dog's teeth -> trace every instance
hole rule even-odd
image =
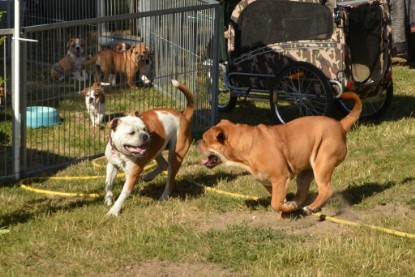
[[[218,163],[219,161],[217,156],[213,155],[209,155],[207,158],[202,160],[202,164],[206,166],[207,167],[211,168],[215,167]]]
[[[146,148],[145,147],[137,146],[131,146],[127,145],[126,147],[125,145],[125,150],[126,148],[129,152],[142,155],[146,152]]]

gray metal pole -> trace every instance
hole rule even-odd
[[[20,41],[19,43],[20,35],[20,0],[14,0],[14,30],[12,44],[12,98],[13,120],[13,163],[13,174],[16,180],[20,178],[21,152],[21,122],[20,99],[20,54]]]
[[[13,174],[15,179],[20,179],[23,168],[22,167],[23,161],[22,157],[23,149],[25,141],[24,137],[22,135],[22,118],[26,118],[24,113],[22,117],[22,112],[21,110],[23,102],[21,84],[22,84],[21,63],[21,54],[20,41],[31,42],[37,42],[37,40],[28,39],[20,37],[21,25],[21,19],[20,17],[22,5],[20,0],[14,0],[14,24],[12,42],[12,95],[13,125]]]

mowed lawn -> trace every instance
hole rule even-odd
[[[149,183],[139,183],[131,197],[126,201],[120,217],[105,217],[108,208],[103,203],[103,198],[54,196],[25,190],[15,183],[5,183],[0,186],[0,276],[399,276],[415,276],[415,239],[393,235],[364,226],[352,226],[321,220],[317,217],[296,215],[280,221],[270,206],[270,197],[262,186],[246,173],[238,169],[220,166],[211,171],[203,167],[195,147],[197,136],[176,181],[176,189],[168,201],[160,203],[156,200],[162,193],[165,176],[160,176]],[[361,122],[354,126],[348,135],[348,157],[336,170],[332,179],[335,194],[321,212],[326,215],[351,222],[386,228],[415,235],[415,70],[403,65],[396,65],[393,72],[395,97],[391,107],[382,119],[376,122]],[[83,162],[64,169],[52,176],[86,176],[91,178],[79,180],[49,180],[25,182],[33,187],[56,191],[102,194],[104,189],[105,160]],[[262,122],[271,123],[272,117],[268,103],[241,100],[233,112],[221,116],[235,121],[253,124]],[[120,192],[124,177],[118,177],[116,184],[116,196]],[[308,202],[316,196],[316,187],[313,183]],[[295,190],[294,181],[288,197],[292,197]],[[259,197],[258,201],[249,197]]]

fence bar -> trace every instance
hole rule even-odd
[[[19,180],[20,176],[21,154],[21,116],[20,87],[20,22],[20,0],[14,0],[14,28],[12,44],[12,65],[12,94],[13,124],[13,142],[12,146],[13,150],[13,165],[14,177]]]

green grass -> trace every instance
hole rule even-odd
[[[13,183],[5,184],[0,188],[0,227],[8,228],[10,233],[0,235],[0,276],[147,276],[234,276],[414,276],[415,239],[404,238],[360,227],[340,225],[312,217],[294,217],[279,221],[270,207],[270,199],[263,187],[240,169],[220,167],[210,171],[202,166],[194,142],[177,179],[175,192],[165,204],[158,203],[157,199],[162,193],[165,176],[160,176],[149,183],[138,183],[134,194],[126,201],[120,218],[107,218],[102,198],[67,198],[34,193],[24,190]],[[337,168],[333,177],[334,197],[323,209],[323,213],[339,218],[415,234],[415,163],[415,115],[414,70],[404,66],[396,66],[394,70],[395,100],[382,121],[358,123],[348,135],[349,154],[345,161]],[[47,180],[33,183],[33,187],[54,190],[93,193],[103,193],[105,166],[95,167],[87,161],[68,167],[54,176],[103,176],[99,179],[64,181]],[[260,122],[273,123],[267,102],[240,101],[233,113],[220,115],[235,121],[255,124]],[[241,199],[204,191],[200,184],[231,192],[260,197],[259,201]],[[122,178],[117,178],[115,193],[120,193]],[[309,201],[315,197],[316,189],[313,184]],[[296,191],[293,183],[289,197]]]

